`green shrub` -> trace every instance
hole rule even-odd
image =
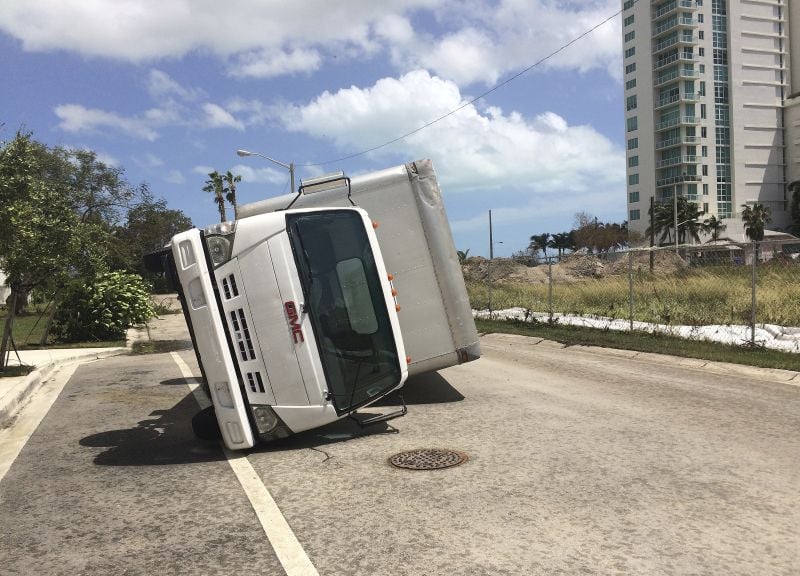
[[[121,272],[112,272],[99,275],[93,279],[74,281],[66,287],[64,296],[55,317],[53,333],[57,339],[68,342],[118,339],[124,337],[126,329],[135,324],[144,322],[154,315],[149,295],[149,286],[139,275]]]

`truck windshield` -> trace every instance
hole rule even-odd
[[[374,257],[361,216],[355,211],[336,210],[301,214],[287,214],[287,226],[303,287],[306,311],[309,315],[319,348],[322,364],[337,414],[349,412],[392,389],[400,381],[401,375],[397,349]]]

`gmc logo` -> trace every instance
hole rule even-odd
[[[304,341],[304,336],[299,321],[299,317],[295,303],[292,301],[284,302],[284,306],[288,321],[289,326],[293,339],[296,344]]]

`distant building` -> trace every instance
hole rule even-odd
[[[675,194],[697,203],[707,218],[712,215],[725,220],[730,234],[740,231],[741,204],[759,202],[770,208],[773,228],[782,229],[789,224],[787,185],[800,177],[800,3],[781,0],[624,0],[622,5],[627,159],[627,200],[629,227],[643,234],[649,224],[650,201],[671,203]],[[792,37],[792,21],[797,29]]]

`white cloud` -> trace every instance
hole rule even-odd
[[[209,166],[203,165],[196,165],[192,170],[193,173],[200,174],[206,177],[210,173],[215,171],[215,168]]]
[[[289,174],[288,170],[283,170],[275,169],[270,167],[256,168],[246,165],[238,164],[231,168],[231,172],[242,176],[242,182],[255,183],[286,184],[289,179]]]
[[[231,71],[231,75],[238,76],[261,78],[268,78],[301,72],[313,72],[320,67],[322,59],[318,51],[306,49],[297,49],[289,52],[281,51],[259,50],[238,55],[234,60]]]
[[[624,188],[625,152],[590,126],[573,126],[556,113],[546,112],[532,118],[494,108],[481,111],[473,105],[468,106],[429,128],[372,154],[401,153],[410,159],[429,157],[434,160],[440,178],[450,192],[482,190],[515,190],[524,195],[537,194],[551,202],[568,194],[619,194]],[[332,140],[335,145],[346,152],[358,151],[388,141],[464,104],[459,88],[454,83],[430,76],[426,71],[414,71],[398,79],[386,78],[365,89],[353,87],[333,93],[326,92],[305,106],[286,106],[279,115],[288,130],[303,132],[316,138]]]
[[[120,167],[120,162],[117,158],[110,154],[101,152],[96,152],[96,157],[99,162],[101,162],[107,166],[114,167]]]
[[[157,132],[151,127],[150,123],[146,118],[136,117],[124,117],[115,113],[96,109],[92,109],[76,104],[67,104],[58,106],[53,110],[61,121],[58,127],[70,133],[95,132],[101,129],[113,129],[137,138],[153,141],[158,138]]]
[[[232,75],[263,78],[319,70],[326,60],[337,58],[365,58],[386,50],[401,73],[423,67],[465,86],[475,82],[489,84],[540,59],[619,10],[619,0],[584,0],[580,2],[555,2],[551,0],[399,0],[355,0],[321,5],[317,2],[274,3],[249,0],[226,4],[224,12],[213,2],[134,0],[101,3],[96,0],[6,0],[0,15],[0,30],[20,40],[27,51],[67,50],[87,56],[141,62],[182,57],[191,52],[208,52],[227,62]],[[584,71],[595,68],[606,69],[618,79],[621,66],[619,17],[568,48],[543,65]],[[155,93],[187,99],[198,96],[158,70],[151,72],[150,89]]]
[[[211,103],[207,103],[201,107],[205,115],[203,122],[208,128],[233,128],[240,131],[244,131],[244,125],[229,112],[217,104]]]
[[[165,178],[166,182],[174,184],[183,184],[186,182],[186,178],[181,171],[174,169],[170,170]]]
[[[190,101],[194,100],[203,94],[202,90],[194,88],[186,88],[172,78],[166,73],[157,69],[153,69],[149,71],[148,80],[148,90],[152,97],[156,98],[171,97],[177,97],[183,100]]]

